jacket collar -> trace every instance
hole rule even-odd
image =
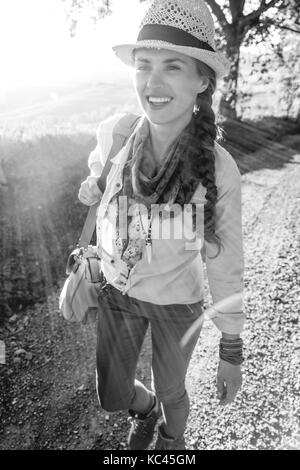
[[[133,145],[135,139],[138,134],[138,136],[139,140],[146,136],[148,136],[149,130],[148,120],[147,120],[146,116],[143,116],[125,145],[111,160],[112,163],[118,165],[123,165],[127,161],[129,153]]]

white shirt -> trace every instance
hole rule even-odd
[[[108,257],[103,257],[102,262],[103,273],[110,283],[132,297],[144,301],[162,305],[171,304],[193,304],[203,299],[204,291],[203,260],[205,260],[210,291],[214,304],[215,316],[212,321],[223,332],[234,334],[241,332],[245,319],[243,311],[243,279],[244,265],[241,214],[241,176],[235,161],[229,153],[216,142],[215,146],[215,177],[218,195],[215,211],[216,221],[216,232],[219,236],[224,247],[216,258],[210,258],[217,254],[217,246],[204,240],[203,259],[200,253],[201,237],[198,232],[196,244],[188,250],[186,243],[190,241],[185,235],[180,239],[152,239],[152,256],[150,264],[145,251],[142,258],[130,272],[126,285],[122,287],[115,281],[121,261],[115,245],[116,233],[116,212],[113,207],[106,211],[113,197],[122,187],[122,173],[134,135],[139,129],[141,122],[126,144],[112,160],[112,167],[107,178],[106,190],[102,196],[97,217],[97,241],[100,256],[103,248],[116,262],[111,264]],[[99,177],[113,144],[113,129],[123,115],[118,114],[100,123],[97,133],[97,147],[90,155],[88,162],[92,177]],[[202,206],[205,201],[205,189],[200,183],[191,201]],[[148,221],[143,219],[146,227]],[[169,223],[163,220],[162,225]]]

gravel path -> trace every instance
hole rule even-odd
[[[300,209],[300,155],[295,155],[293,161],[279,169],[250,172],[243,176],[243,219],[246,269],[245,274],[246,293],[245,304],[248,320],[243,336],[246,349],[246,360],[243,367],[244,383],[234,404],[226,407],[219,406],[216,397],[215,384],[217,361],[217,349],[219,334],[212,324],[205,324],[189,368],[187,383],[191,402],[191,412],[186,434],[189,449],[300,449],[299,413],[300,407],[299,351],[300,345],[298,318],[300,307],[299,269],[300,265],[299,221]],[[26,315],[15,315],[1,332],[6,344],[6,365],[0,367],[0,449],[124,449],[129,426],[126,413],[108,414],[99,409],[94,386],[94,356],[95,338],[93,326],[68,325],[58,316],[57,293],[49,297],[47,301],[27,310]],[[138,376],[149,385],[150,343],[147,335],[138,368]]]
[[[282,170],[264,170],[243,176],[243,222],[245,242],[245,283],[246,289],[245,304],[248,320],[243,336],[246,348],[246,360],[244,366],[244,385],[234,404],[224,408],[219,406],[215,397],[214,381],[216,377],[218,334],[212,325],[205,327],[190,366],[189,383],[193,413],[189,422],[188,433],[191,446],[196,449],[292,449],[300,448],[300,392],[299,359],[300,337],[298,325],[300,302],[299,270],[300,266],[300,226],[299,222],[300,206],[300,154]]]

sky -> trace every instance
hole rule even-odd
[[[76,37],[71,38],[69,32],[64,9],[64,3],[60,0],[0,0],[0,106],[6,104],[11,93],[22,89],[25,94],[27,87],[48,87],[105,81],[112,82],[118,82],[123,79],[129,81],[130,77],[130,69],[116,58],[111,48],[115,44],[129,42],[135,42],[140,21],[147,6],[145,2],[141,3],[137,0],[113,0],[113,14],[99,21],[96,27],[86,18],[82,18]]]
[[[95,30],[91,22],[83,18],[76,37],[71,38],[67,26],[63,2],[59,0],[0,0],[0,57],[1,61],[0,84],[0,93],[8,90],[26,86],[35,86],[87,81],[100,78],[109,80],[115,77],[126,76],[128,72],[127,67],[117,59],[111,49],[111,45],[130,41],[135,41],[139,23],[145,7],[136,0],[114,0],[114,14],[100,21]]]

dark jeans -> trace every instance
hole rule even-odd
[[[97,339],[97,385],[98,397],[102,408],[108,411],[131,409],[135,410],[135,400],[141,400],[143,389],[148,393],[147,389],[135,379],[137,364],[143,341],[150,322],[151,327],[152,349],[152,377],[154,390],[163,407],[166,430],[174,437],[181,435],[184,431],[189,412],[189,402],[185,386],[185,378],[189,362],[200,332],[200,327],[185,348],[181,348],[179,342],[186,331],[202,313],[203,301],[188,305],[184,304],[158,305],[137,300],[121,293],[116,289],[112,288],[109,296],[104,299],[100,298],[100,309],[98,318]],[[145,400],[145,410],[148,405]]]

